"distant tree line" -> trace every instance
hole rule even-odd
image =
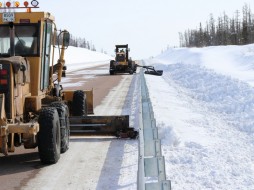
[[[71,46],[84,48],[88,49],[92,51],[96,51],[95,45],[88,41],[84,38],[80,38],[79,36],[79,38],[75,37],[71,34],[70,35],[70,43],[69,45]],[[61,35],[59,39],[61,43],[62,40],[62,36]]]
[[[80,38],[79,36],[79,38],[75,37],[72,35],[70,35],[70,46],[79,47],[88,49],[92,51],[96,51],[95,45],[88,41],[84,38]]]
[[[240,18],[240,11],[237,10],[234,15],[231,19],[227,16],[225,11],[216,21],[211,13],[209,19],[204,26],[200,23],[198,28],[194,30],[187,29],[184,33],[179,33],[180,47],[203,47],[207,46],[228,45],[243,45],[247,44],[254,43],[254,16],[251,12],[250,8],[246,3],[242,9],[242,18]]]

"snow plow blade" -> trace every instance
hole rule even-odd
[[[138,136],[138,132],[133,129],[135,128],[130,128],[129,125],[129,116],[127,115],[125,116],[72,116],[68,119],[70,119],[70,129],[71,135],[100,135],[115,136],[119,138],[130,138],[134,139]]]
[[[154,70],[150,71],[148,70],[143,73],[148,74],[159,76],[162,76],[163,72],[163,70]]]
[[[137,67],[141,67],[146,69],[147,70],[143,73],[148,74],[159,76],[162,76],[163,72],[163,70],[155,70],[153,66],[141,66],[136,64]]]

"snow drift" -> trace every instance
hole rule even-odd
[[[164,73],[163,77],[146,76],[150,95],[154,109],[155,115],[163,142],[163,149],[166,160],[167,177],[171,180],[173,189],[254,189],[254,169],[253,165],[254,157],[253,147],[254,121],[254,44],[243,46],[224,46],[200,48],[182,48],[170,49],[153,59],[146,60],[147,65],[153,64],[158,69],[163,69]]]

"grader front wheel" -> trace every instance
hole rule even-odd
[[[52,107],[46,107],[41,110],[38,121],[40,125],[40,129],[38,135],[38,143],[39,155],[42,163],[47,164],[53,164],[57,162],[59,160],[60,156],[60,150],[61,144],[60,146],[61,141],[60,130],[60,126],[59,117],[56,109]]]

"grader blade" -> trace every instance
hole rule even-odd
[[[110,135],[115,136],[119,138],[135,138],[138,136],[138,132],[133,129],[135,128],[130,128],[129,125],[129,117],[130,116],[127,115],[123,116],[72,116],[68,119],[70,119],[70,129],[71,135]]]
[[[163,70],[154,70],[156,69],[152,66],[143,66],[136,64],[136,67],[140,67],[145,69],[147,70],[143,73],[147,74],[159,76],[162,76],[163,74]]]

